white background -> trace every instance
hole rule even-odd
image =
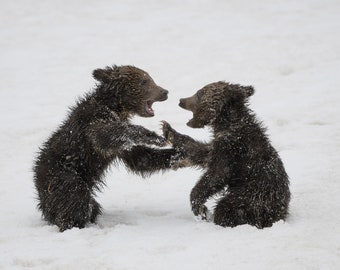
[[[0,269],[198,269],[261,269],[340,270],[340,155],[340,91],[340,2],[336,0],[242,1],[236,0],[224,1],[10,1],[3,0],[0,12]],[[114,166],[106,176],[107,185],[97,199],[105,209],[97,224],[81,230],[73,229],[62,233],[42,220],[36,206],[32,169],[33,161],[40,146],[65,118],[69,107],[81,96],[94,87],[96,81],[90,76],[93,69],[114,64],[131,64],[146,70],[158,84],[171,91],[167,102],[153,104],[157,115],[151,119],[136,118],[132,121],[159,132],[159,120],[166,119],[177,129],[198,139],[209,140],[209,130],[192,130],[185,125],[192,114],[177,107],[179,98],[191,95],[206,84],[220,80],[255,86],[256,92],[250,101],[250,106],[267,127],[271,141],[280,154],[290,177],[292,197],[289,219],[263,231],[247,225],[232,228],[223,228],[210,223],[196,220],[190,210],[189,193],[202,172],[192,169],[184,169],[155,175],[147,180],[128,173],[122,166]]]

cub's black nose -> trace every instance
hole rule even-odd
[[[160,88],[159,102],[160,101],[162,101],[167,100],[169,91],[162,88]]]
[[[183,108],[184,108],[184,101],[185,100],[181,99],[179,101],[179,106]]]

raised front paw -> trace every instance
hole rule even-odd
[[[179,168],[182,168],[192,166],[192,164],[189,159],[186,158],[186,155],[183,149],[179,149],[175,154],[171,156],[170,163],[170,165],[171,169],[176,170]]]
[[[162,122],[161,120],[161,124],[164,138],[168,141],[172,143],[174,138],[174,132],[176,132],[170,125],[169,123],[163,120]]]
[[[141,134],[140,135],[140,143],[148,145],[158,146],[159,147],[163,147],[167,145],[168,143],[166,139],[161,136],[159,136],[156,132],[148,130],[143,130],[145,131]]]
[[[171,127],[170,124],[165,121],[161,121],[162,125],[162,129],[164,138],[174,146],[174,147],[179,148],[183,147],[184,140],[183,142],[183,140],[184,136]]]
[[[167,145],[168,143],[166,139],[162,137],[157,135],[154,135],[150,137],[148,144],[153,145],[160,147],[163,147]]]

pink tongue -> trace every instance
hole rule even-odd
[[[151,106],[150,107],[147,103],[146,109],[149,114],[154,115],[154,111]]]

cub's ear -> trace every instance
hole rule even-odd
[[[226,89],[226,97],[228,101],[228,99],[235,100],[243,100],[248,98],[252,95],[253,95],[255,91],[253,87],[251,86],[244,86],[237,84],[229,84],[227,88]]]
[[[95,69],[92,73],[93,77],[100,82],[107,83],[110,81],[110,75],[112,71],[112,69],[108,67],[105,69]]]
[[[255,89],[251,86],[242,86],[241,89],[242,95],[246,98],[247,98],[253,95],[255,91]]]

